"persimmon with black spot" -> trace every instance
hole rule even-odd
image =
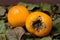
[[[35,36],[41,37],[45,36],[49,34],[52,28],[52,18],[48,15],[45,13],[38,11],[34,11],[36,12],[33,12],[27,17],[26,22],[26,28],[28,31],[29,32],[32,34],[37,35]]]

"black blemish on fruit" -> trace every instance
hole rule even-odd
[[[39,31],[41,29],[46,28],[45,24],[42,22],[42,18],[40,16],[35,20],[37,21],[33,21],[31,24],[31,25],[35,30]]]

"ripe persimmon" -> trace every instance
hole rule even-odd
[[[14,6],[10,8],[8,12],[8,23],[13,27],[19,26],[23,26],[25,23],[26,19],[29,14],[29,12],[26,7],[22,6]]]
[[[45,13],[37,11],[33,12],[27,17],[26,22],[26,28],[28,31],[29,32],[39,37],[41,37],[45,36],[49,34],[52,28],[52,18],[48,15]]]

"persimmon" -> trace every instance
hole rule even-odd
[[[26,19],[29,14],[29,12],[27,8],[23,6],[14,6],[10,8],[8,12],[8,23],[13,27],[20,26],[24,26]]]
[[[26,22],[26,27],[27,31],[39,37],[41,37],[45,36],[49,34],[52,28],[52,18],[48,15],[45,13],[37,11],[34,11],[36,12],[33,12],[27,17]]]

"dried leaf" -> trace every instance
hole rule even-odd
[[[4,15],[6,11],[3,7],[0,6],[0,16],[4,16]]]
[[[58,8],[57,13],[60,13],[60,4],[57,4]]]
[[[18,40],[21,40],[21,37],[24,35],[25,31],[22,27],[18,27],[14,28],[14,30],[18,38]]]
[[[54,13],[58,10],[58,6],[56,5],[52,5],[51,8]]]
[[[1,34],[6,33],[6,29],[5,24],[3,20],[0,20],[0,33],[3,33]]]
[[[60,14],[60,6],[57,11],[56,12],[56,13]]]
[[[60,14],[60,4],[54,4],[56,5],[52,5],[52,10],[54,13],[55,15],[55,13]]]
[[[6,31],[7,40],[18,40],[15,33],[12,29],[10,29]]]
[[[6,40],[6,38],[5,34],[0,34],[0,40]]]
[[[5,14],[5,16],[1,18],[1,20],[5,20],[6,22],[7,18],[7,14]]]

